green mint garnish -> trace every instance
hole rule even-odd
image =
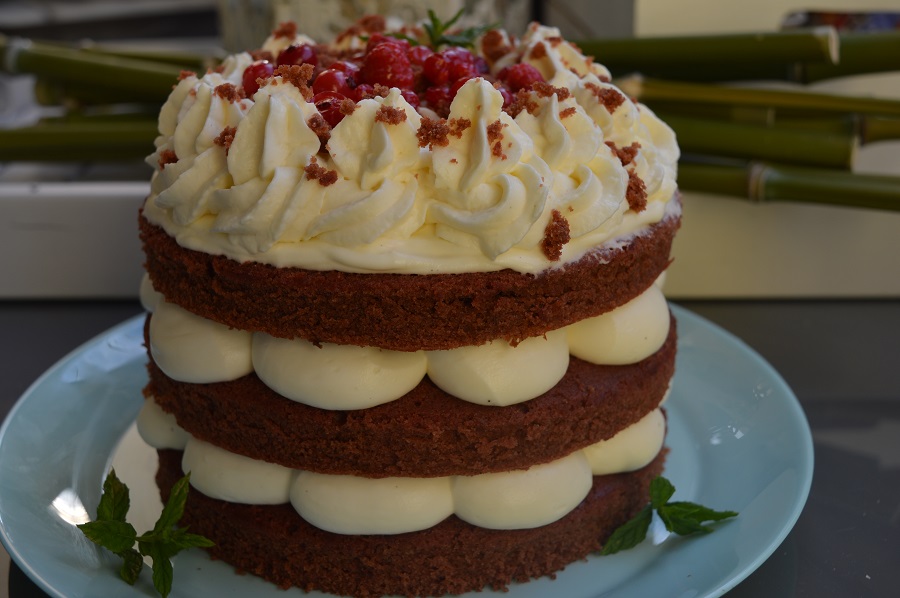
[[[423,26],[429,38],[429,45],[436,50],[441,46],[446,45],[453,46],[472,47],[477,37],[489,30],[497,28],[498,24],[467,28],[451,34],[447,31],[457,22],[464,13],[464,9],[460,9],[451,19],[445,22],[441,21],[434,11],[429,8],[428,13],[428,21]]]
[[[658,476],[650,483],[650,503],[633,518],[615,530],[601,550],[601,555],[607,555],[635,547],[644,540],[650,525],[653,511],[655,510],[668,531],[681,535],[689,535],[697,533],[709,533],[714,529],[704,523],[717,521],[738,516],[736,511],[716,511],[695,503],[683,501],[668,502],[675,492],[675,486],[662,476]]]
[[[130,505],[129,488],[117,478],[114,470],[110,470],[103,484],[103,492],[97,508],[97,520],[77,526],[91,541],[121,557],[124,561],[119,571],[121,579],[134,586],[143,567],[143,555],[152,558],[153,582],[158,593],[164,598],[168,596],[172,589],[173,570],[170,558],[182,550],[193,547],[209,547],[214,545],[211,541],[200,535],[188,533],[186,528],[175,527],[182,516],[189,488],[189,474],[180,479],[172,488],[169,499],[153,529],[139,536],[133,526],[125,521]],[[139,548],[134,548],[136,542]]]

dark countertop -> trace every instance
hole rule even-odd
[[[900,367],[900,300],[786,300],[782,301],[687,301],[678,303],[742,338],[780,372],[799,398],[812,428],[815,450],[815,473],[808,502],[794,529],[770,558],[753,574],[729,593],[729,597],[785,596],[827,598],[895,596],[900,580]],[[140,311],[137,302],[34,302],[0,301],[0,414],[5,416],[18,398],[41,373],[78,345]],[[0,578],[0,598],[7,590],[12,598],[44,596],[13,563],[8,582]],[[9,560],[0,547],[0,566]]]

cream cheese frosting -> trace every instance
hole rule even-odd
[[[410,478],[390,477],[375,479],[294,470],[229,452],[191,436],[171,422],[155,413],[161,410],[149,396],[145,409],[152,414],[138,429],[145,442],[156,448],[183,449],[182,469],[191,474],[191,485],[204,494],[213,498],[244,504],[291,504],[303,518],[320,529],[341,534],[395,534],[427,529],[453,514],[476,526],[491,529],[528,529],[548,524],[570,513],[587,495],[595,475],[633,471],[649,463],[662,447],[665,431],[665,416],[657,409],[611,438],[554,461],[520,470],[471,476],[450,476],[430,478]]]
[[[512,44],[508,55],[493,62],[494,71],[519,60],[533,64],[558,92],[532,95],[532,107],[513,116],[502,109],[503,97],[486,78],[476,77],[462,85],[450,106],[449,123],[466,123],[445,144],[422,144],[417,136],[424,119],[395,88],[384,96],[361,100],[335,127],[324,146],[308,124],[319,112],[296,87],[277,75],[250,98],[236,99],[218,91],[223,84],[237,85],[251,58],[246,52],[229,57],[220,70],[181,80],[161,110],[157,149],[147,160],[156,168],[143,214],[186,247],[235,259],[318,270],[418,273],[492,271],[508,268],[531,274],[578,259],[605,242],[641,232],[673,210],[678,149],[673,132],[645,106],[633,102],[609,81],[609,72],[560,39],[558,30],[533,25],[522,39]],[[571,236],[557,262],[543,253],[540,243],[554,211],[566,219]],[[646,209],[631,209],[626,198],[630,169],[642,180],[648,196]],[[306,173],[310,165],[336,175],[327,186]],[[228,151],[214,141],[227,128],[235,129]],[[291,40],[271,37],[264,46],[274,53]],[[614,149],[631,147],[635,155],[625,166]],[[379,116],[386,109],[403,116],[388,122]]]
[[[571,355],[599,365],[620,365],[640,362],[660,349],[668,335],[671,319],[666,301],[656,284],[634,299],[609,312],[513,345],[504,340],[441,351],[400,352],[377,348],[322,343],[317,346],[303,339],[279,339],[260,332],[254,333],[233,329],[193,314],[174,304],[161,301],[154,310],[149,329],[151,355],[166,375],[182,382],[212,382],[232,380],[255,371],[260,380],[274,391],[291,400],[324,409],[338,410],[363,409],[398,399],[411,390],[427,375],[440,389],[462,400],[489,406],[504,406],[531,400],[553,387],[565,375]]]

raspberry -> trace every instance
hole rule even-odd
[[[448,87],[446,85],[442,86],[434,86],[429,88],[425,91],[423,99],[427,105],[439,115],[446,117],[449,113],[449,108],[452,98]]]
[[[544,78],[536,68],[526,63],[519,63],[504,68],[497,74],[497,78],[505,82],[510,91],[515,92],[520,90],[529,88],[535,83],[540,82],[544,82]]]
[[[317,94],[328,91],[336,92],[348,97],[351,92],[351,86],[346,73],[336,69],[332,68],[321,71],[315,79],[312,86],[313,92]]]
[[[501,85],[496,88],[500,93],[503,98],[503,109],[505,109],[511,105],[514,100],[514,95],[506,88]]]
[[[449,75],[445,67],[446,61],[441,53],[435,53],[425,59],[423,66],[423,74],[428,81],[434,85],[438,86],[442,85],[446,85],[449,79]]]
[[[312,102],[325,120],[333,128],[343,119],[344,115],[340,108],[341,104],[347,97],[339,93],[332,91],[324,91],[313,96]]]
[[[360,75],[362,82],[374,85],[380,84],[390,87],[397,87],[403,89],[412,89],[414,82],[414,74],[405,52],[398,44],[384,42],[377,45],[364,57],[362,66],[360,70]]]
[[[372,51],[376,46],[387,43],[396,45],[403,49],[406,53],[410,48],[410,44],[407,40],[385,35],[380,33],[374,33],[369,38],[367,42],[366,52],[368,53]]]
[[[318,58],[315,49],[311,46],[307,44],[294,44],[279,53],[276,62],[277,66],[287,65],[312,64],[314,67],[318,65]]]
[[[442,52],[448,74],[448,80],[454,81],[461,78],[474,76],[478,74],[478,70],[475,63],[475,58],[472,53],[462,48],[450,48]]]
[[[407,52],[407,56],[411,64],[419,66],[424,66],[425,61],[435,53],[427,46],[419,45],[410,48]]]
[[[242,75],[242,83],[246,96],[250,97],[258,91],[260,86],[257,79],[267,79],[272,76],[274,70],[274,66],[266,60],[255,62],[248,66],[244,71]]]
[[[372,97],[374,90],[374,86],[366,83],[364,83],[356,86],[352,91],[350,98],[357,102],[357,103],[364,99]]]
[[[420,100],[418,96],[414,91],[405,89],[400,92],[403,98],[416,110],[420,105]]]

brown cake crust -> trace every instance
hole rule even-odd
[[[587,498],[572,512],[556,522],[534,529],[504,531],[480,529],[452,516],[430,529],[405,534],[350,536],[325,532],[304,521],[289,504],[273,506],[239,505],[210,498],[192,488],[181,523],[216,542],[209,554],[234,566],[238,571],[253,573],[285,589],[291,586],[362,598],[385,595],[438,596],[488,588],[503,589],[511,582],[520,582],[554,573],[600,549],[612,531],[635,515],[648,501],[650,481],[662,472],[665,455],[663,450],[648,466],[634,472],[595,477]],[[161,450],[157,481],[164,502],[173,484],[181,475],[181,451]]]
[[[617,366],[594,365],[572,356],[567,372],[559,383],[536,399],[505,407],[483,406],[456,399],[438,388],[427,377],[403,398],[365,410],[337,411],[323,410],[286,399],[264,385],[254,373],[230,382],[199,384],[176,382],[164,374],[151,360],[148,366],[150,381],[143,393],[154,397],[163,410],[174,414],[179,425],[196,437],[236,453],[290,467],[324,473],[357,475],[366,477],[467,475],[524,468],[553,460],[604,439],[639,420],[659,405],[674,372],[677,331],[672,317],[668,338],[659,351],[636,364]]]
[[[215,256],[182,247],[161,228],[140,217],[140,233],[146,258],[145,265],[154,286],[166,299],[196,314],[235,328],[264,332],[280,338],[304,338],[311,341],[379,347],[403,351],[450,349],[504,339],[514,343],[610,311],[644,292],[668,266],[672,240],[680,224],[680,214],[672,214],[620,247],[601,247],[574,263],[533,275],[508,270],[457,274],[366,274],[284,268],[253,262],[242,263],[222,256]]]

